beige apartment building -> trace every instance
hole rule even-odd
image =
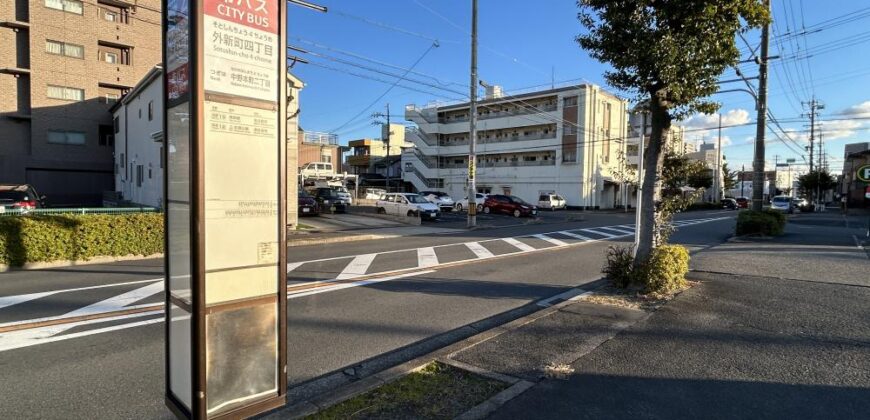
[[[129,170],[130,165],[113,158],[114,138],[117,128],[108,109],[161,61],[161,0],[2,0],[0,4],[0,139],[0,183],[30,183],[47,196],[50,205],[95,205],[101,203],[102,191],[113,191],[115,171]]]

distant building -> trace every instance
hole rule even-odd
[[[382,127],[382,135],[381,139],[372,139],[368,138],[353,140],[348,142],[349,154],[346,161],[348,172],[354,174],[359,174],[372,173],[372,165],[380,159],[387,156],[400,156],[405,148],[414,147],[413,144],[405,142],[405,126],[400,124],[390,124],[390,140],[389,153],[387,153],[386,130],[386,126]]]
[[[568,206],[590,208],[612,208],[625,202],[625,196],[615,173],[620,167],[618,152],[624,148],[627,126],[627,101],[594,85],[582,84],[512,95],[506,95],[494,88],[478,104],[476,179],[477,192],[514,195],[535,203],[541,193],[557,192],[567,199]],[[402,157],[404,179],[418,190],[438,189],[456,198],[467,195],[469,139],[469,102],[450,105],[406,106],[405,117],[417,126],[406,130],[406,138],[417,147],[404,150]]]
[[[33,184],[48,197],[49,206],[100,205],[104,191],[113,191],[116,166],[113,157],[115,128],[109,108],[161,61],[161,0],[122,1],[106,0],[4,0],[0,2],[0,133],[4,134],[0,146],[0,182],[25,182]]]
[[[848,144],[844,146],[844,163],[838,192],[843,196],[846,196],[850,207],[866,207],[870,206],[870,199],[866,198],[870,184],[857,179],[856,172],[860,167],[870,164],[870,142]]]
[[[335,173],[343,173],[341,148],[338,143],[338,136],[330,133],[316,132],[308,132],[300,129],[298,133],[298,159],[297,166],[300,168],[306,164],[316,162],[322,162],[331,164]]]
[[[161,66],[156,66],[127,94],[110,109],[115,123],[114,144],[115,166],[115,189],[121,201],[130,204],[163,208],[163,149],[164,145],[163,126],[164,115],[163,98],[163,70]]]

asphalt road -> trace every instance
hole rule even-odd
[[[290,295],[288,345],[291,386],[441,333],[544,299],[598,279],[605,249],[613,240],[625,240],[629,234],[607,241],[591,232],[618,234],[598,227],[630,225],[634,216],[622,214],[587,214],[584,221],[564,220],[445,235],[344,243],[325,246],[297,247],[291,250],[290,263],[322,260],[297,265],[310,272],[294,280],[292,269],[289,276],[292,284],[323,277],[356,276],[408,268],[410,264],[431,261],[432,256],[416,249],[431,248],[438,263],[453,263],[425,270],[423,274],[346,288],[325,289],[313,294]],[[123,318],[0,333],[0,418],[170,418],[163,404],[163,329],[161,313],[146,313]],[[98,266],[2,274],[0,280],[0,325],[75,312],[88,313],[110,307],[144,305],[161,302],[162,294],[146,287],[159,287],[160,261],[141,261]],[[695,247],[706,247],[723,241],[733,229],[733,214],[693,212],[679,215],[678,220],[721,218],[727,219],[682,227],[672,240]],[[572,237],[571,233],[598,240],[588,241]],[[369,262],[362,270],[353,262]],[[545,232],[545,237],[526,237]]]

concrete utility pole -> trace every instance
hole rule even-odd
[[[373,113],[371,118],[385,118],[386,122],[376,120],[372,122],[373,125],[382,125],[382,137],[386,144],[386,154],[385,161],[387,166],[385,168],[385,187],[388,193],[390,190],[390,175],[389,171],[390,167],[389,159],[390,155],[391,135],[392,133],[390,124],[391,120],[390,108],[389,103],[386,103],[385,108],[386,113]],[[387,128],[384,134],[383,127]]]
[[[635,229],[634,249],[638,249],[640,238],[640,231],[638,228],[640,225],[641,213],[641,190],[644,177],[643,175],[644,169],[643,163],[644,161],[644,149],[646,126],[646,110],[641,113],[642,121],[639,140],[638,151],[638,184],[636,192]]]
[[[772,182],[772,188],[770,194],[771,198],[777,195],[777,182],[778,160],[779,156],[778,154],[773,157],[775,157],[774,174]]]
[[[722,169],[721,162],[722,152],[721,148],[722,146],[721,142],[722,138],[722,116],[719,112],[718,134],[717,155],[716,173],[714,175],[714,183],[716,187],[715,192],[714,198],[714,202],[721,202],[721,194],[723,186],[722,186],[720,181],[722,178]]]
[[[755,143],[753,187],[752,192],[752,210],[757,211],[761,211],[763,206],[763,192],[765,161],[765,141],[767,102],[767,74],[768,70],[767,66],[769,41],[769,24],[765,24],[762,29],[761,40],[761,48],[759,60],[759,91],[757,103],[757,130]],[[770,11],[770,0],[764,0],[765,7]]]
[[[472,228],[476,227],[476,214],[477,210],[476,197],[476,147],[477,135],[476,131],[477,109],[477,86],[478,82],[477,65],[477,34],[478,4],[478,0],[472,0],[471,62],[470,75],[470,108],[469,125],[470,135],[468,165],[468,187],[467,192],[468,210],[467,227]]]
[[[814,169],[821,171],[821,165],[814,166],[815,164],[814,160],[815,144],[815,117],[818,115],[817,110],[824,109],[824,105],[820,104],[814,96],[811,101],[804,104],[810,107],[809,114],[804,114],[810,118],[810,132],[809,145],[808,149],[810,154],[809,163],[810,174]],[[810,203],[816,203],[819,198],[818,187],[814,197],[813,191],[809,191],[811,198]]]

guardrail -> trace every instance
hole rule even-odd
[[[5,216],[45,215],[62,214],[120,214],[143,213],[155,213],[163,211],[159,208],[147,207],[117,208],[106,207],[108,208],[51,208],[29,209],[0,209],[0,217]]]

